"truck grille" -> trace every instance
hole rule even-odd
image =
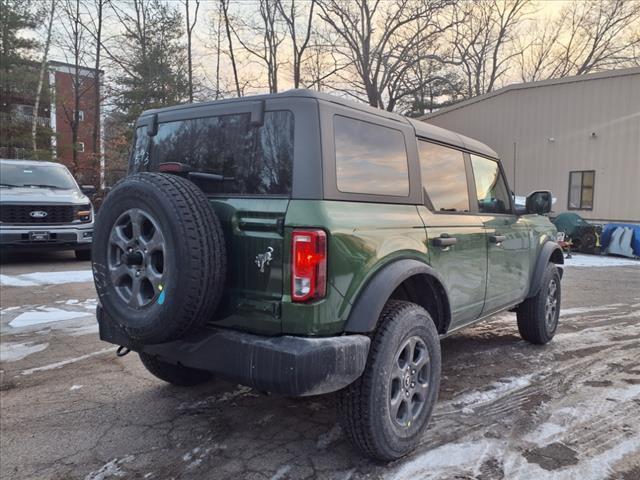
[[[0,207],[0,222],[10,224],[63,224],[70,223],[74,220],[77,206],[69,205],[20,205],[2,204]],[[44,216],[42,212],[47,213]]]

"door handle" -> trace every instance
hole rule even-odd
[[[499,245],[504,241],[506,240],[506,236],[502,235],[491,235],[489,238],[490,243],[494,244]]]
[[[439,237],[435,237],[437,238],[432,239],[432,245],[436,246],[437,247],[448,247],[457,244],[457,238],[448,236],[447,234],[443,234]]]

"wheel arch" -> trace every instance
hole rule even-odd
[[[556,242],[549,240],[543,246],[540,251],[536,260],[531,280],[530,287],[527,297],[528,298],[534,297],[540,290],[545,269],[549,262],[559,265],[564,265],[564,256],[561,247]],[[560,274],[562,277],[562,272],[560,268]]]
[[[441,278],[435,270],[423,262],[413,259],[401,259],[388,264],[372,275],[358,295],[345,325],[345,331],[349,333],[369,333],[376,329],[380,315],[387,301],[391,299],[404,300],[418,304],[427,310],[432,317],[439,333],[445,333],[449,326],[451,318],[450,305],[447,291]]]

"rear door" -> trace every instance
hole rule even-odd
[[[294,114],[287,109],[264,111],[264,102],[238,102],[237,104],[191,109],[186,115],[170,111],[159,116],[157,134],[151,139],[150,157],[151,169],[165,170],[175,168],[201,188],[208,197],[221,222],[225,237],[228,269],[226,288],[216,320],[217,324],[267,333],[281,332],[280,303],[283,292],[284,221],[292,189],[294,134]]]
[[[483,315],[515,304],[522,300],[527,292],[530,269],[530,229],[526,222],[514,213],[511,196],[499,162],[495,160],[471,154],[470,157],[474,180],[472,197],[477,204],[477,211],[485,227],[487,237],[488,259],[487,291]]]
[[[483,220],[470,212],[470,199],[466,166],[463,152],[446,146],[418,140],[422,182],[425,194],[425,205],[417,207],[426,228],[431,266],[442,276],[449,295],[452,313],[450,329],[459,327],[478,318],[482,312],[485,295],[487,268],[487,248]]]

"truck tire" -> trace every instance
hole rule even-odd
[[[75,256],[77,260],[86,261],[92,260],[91,259],[91,250],[89,249],[83,249],[81,250],[75,250]]]
[[[544,271],[540,289],[536,296],[527,299],[517,308],[517,317],[518,329],[522,338],[530,343],[541,345],[548,343],[554,336],[557,329],[561,302],[561,288],[560,277],[557,266],[552,263],[548,263]]]
[[[189,332],[202,326],[213,316],[223,291],[226,274],[226,252],[220,223],[206,197],[192,182],[177,176],[159,173],[139,173],[126,178],[116,185],[104,202],[96,222],[92,253],[94,280],[100,302],[106,313],[118,323],[132,339],[142,344],[154,344],[179,339]]]
[[[350,441],[364,454],[376,460],[391,461],[402,457],[416,447],[427,425],[437,398],[440,383],[441,359],[439,337],[432,318],[426,310],[413,303],[398,301],[389,301],[381,313],[379,325],[373,337],[365,371],[359,379],[339,393],[338,412],[340,423]]]
[[[195,386],[207,382],[213,378],[213,374],[207,371],[186,367],[181,365],[177,365],[165,362],[154,356],[144,353],[139,354],[142,363],[149,372],[156,377],[173,385],[180,386]]]

